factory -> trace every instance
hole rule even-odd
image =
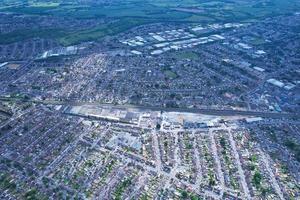
[[[212,42],[225,39],[225,37],[221,35],[217,34],[213,34],[209,36],[203,37],[198,37],[190,32],[195,32],[204,28],[200,26],[190,27],[187,29],[177,29],[169,30],[158,32],[151,32],[143,36],[135,36],[129,39],[124,39],[118,40],[123,44],[127,45],[130,47],[135,47],[135,49],[131,49],[130,53],[134,55],[141,55],[144,53],[148,53],[151,55],[159,55],[165,52],[172,50],[176,51],[182,49],[188,48],[192,48],[198,45]],[[228,23],[224,25],[215,25],[217,24],[207,26],[205,29],[212,30],[224,28],[228,28],[235,27],[240,25]]]
[[[50,57],[65,55],[73,55],[77,53],[78,49],[76,46],[67,46],[69,47],[64,47],[51,50],[47,51],[44,52],[40,57],[40,59],[44,59]]]
[[[284,87],[284,83],[275,79],[271,78],[273,79],[268,79],[267,82],[275,86],[282,88]]]

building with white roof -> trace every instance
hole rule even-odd
[[[271,84],[282,88],[283,86],[284,88],[284,83],[282,83],[282,82],[275,79],[268,79],[267,82]]]

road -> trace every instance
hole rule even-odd
[[[282,192],[280,187],[278,183],[275,175],[272,170],[271,165],[271,164],[267,155],[260,149],[259,148],[259,152],[262,158],[262,162],[263,161],[267,171],[268,171],[270,180],[272,185],[280,199],[280,200],[284,200],[285,199]]]
[[[13,101],[30,102],[39,104],[52,105],[78,106],[89,105],[107,107],[112,107],[118,109],[127,109],[146,110],[166,112],[180,112],[200,114],[219,116],[242,116],[270,118],[274,118],[278,119],[282,118],[289,119],[296,119],[300,118],[300,113],[283,113],[258,111],[242,110],[217,109],[213,108],[167,108],[163,107],[145,106],[134,105],[128,104],[120,105],[108,104],[97,102],[70,101],[46,100],[39,100],[25,99],[9,97],[0,97],[0,101]]]
[[[225,131],[227,129],[228,131],[230,144],[232,148],[234,156],[236,162],[235,163],[237,167],[239,175],[240,181],[241,184],[246,197],[246,199],[251,199],[251,197],[248,185],[246,181],[246,177],[243,169],[241,164],[239,155],[238,150],[237,150],[235,141],[231,132],[231,127],[223,127]]]

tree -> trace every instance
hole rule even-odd
[[[257,170],[253,176],[253,181],[256,187],[258,188],[260,186],[262,178],[261,174],[260,174]]]
[[[159,123],[156,125],[156,129],[159,130],[160,130],[161,126]]]

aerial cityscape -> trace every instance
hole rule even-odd
[[[0,0],[0,200],[175,200],[300,200],[300,0],[95,0]]]

